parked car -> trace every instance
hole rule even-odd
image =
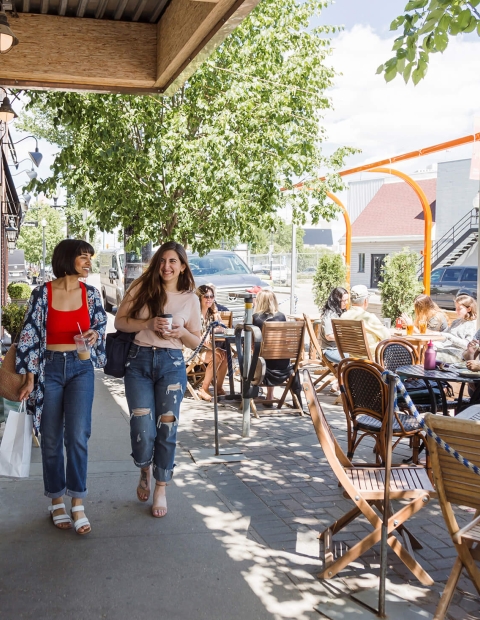
[[[114,306],[119,306],[125,294],[125,253],[123,249],[109,249],[98,252],[101,292],[104,305],[106,311],[111,312]]]
[[[264,289],[271,289],[270,284],[262,280],[256,275],[252,271],[236,253],[224,250],[214,250],[203,256],[188,252],[189,263],[197,286],[204,284],[211,284],[215,286],[216,292],[216,298],[218,302],[232,310],[234,319],[244,317],[244,300],[231,297],[228,293],[243,292],[253,287],[260,287]]]
[[[28,283],[28,278],[25,260],[24,250],[17,249],[12,252],[8,252],[8,282],[18,282],[20,281]]]
[[[454,300],[458,294],[463,293],[470,295],[476,298],[477,290],[478,268],[471,266],[452,266],[434,269],[431,274],[431,298],[442,308],[450,310],[455,309]]]
[[[252,272],[256,275],[268,275],[272,281],[272,282],[277,283],[286,284],[288,277],[288,269],[286,265],[280,264],[257,264],[252,266]]]

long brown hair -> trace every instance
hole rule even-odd
[[[180,275],[177,282],[177,291],[193,291],[195,287],[194,279],[188,263],[188,258],[184,247],[176,242],[171,241],[163,244],[156,252],[150,261],[148,266],[144,273],[136,280],[132,284],[130,288],[137,287],[132,305],[128,313],[127,318],[139,318],[140,313],[145,306],[148,308],[149,314],[148,319],[162,314],[167,300],[167,296],[160,273],[160,264],[164,254],[170,250],[175,251],[184,267],[183,271]]]
[[[438,316],[442,315],[446,318],[444,314],[440,308],[431,298],[431,297],[425,294],[421,294],[416,297],[414,301],[415,315],[415,320],[414,324],[418,327],[419,322],[423,320],[428,322],[432,317],[438,315]]]

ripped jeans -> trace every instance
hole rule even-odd
[[[125,391],[130,413],[130,432],[133,458],[136,466],[145,468],[153,463],[153,475],[158,482],[168,482],[173,475],[177,430],[180,408],[186,387],[186,370],[181,350],[153,347],[143,347],[132,343],[126,364],[125,383]],[[161,416],[174,416],[174,422],[162,422]]]

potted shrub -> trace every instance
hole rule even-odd
[[[14,302],[10,302],[10,303],[2,307],[2,325],[8,332],[10,334],[12,343],[17,339],[23,325],[26,309],[26,305],[19,305]]]
[[[29,299],[31,294],[31,290],[30,286],[26,283],[22,282],[12,282],[8,285],[7,290],[8,294],[12,302],[18,305],[26,305]]]
[[[390,318],[393,324],[402,313],[406,313],[412,316],[414,308],[414,299],[423,289],[423,284],[419,282],[417,273],[418,267],[419,257],[418,253],[412,251],[405,247],[401,252],[396,253],[386,256],[382,271],[383,281],[378,284],[382,302],[382,313],[383,317]]]
[[[333,289],[339,286],[344,286],[346,281],[347,273],[347,269],[341,255],[336,253],[326,252],[319,258],[317,265],[316,272],[313,279],[313,287],[314,299],[317,307],[321,310]]]

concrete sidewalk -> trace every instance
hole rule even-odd
[[[317,613],[350,592],[375,585],[379,559],[375,549],[335,579],[321,582],[315,576],[321,566],[317,536],[320,528],[338,517],[347,505],[316,440],[310,418],[282,412],[252,420],[251,438],[241,439],[241,415],[233,405],[220,407],[220,432],[222,446],[242,449],[248,460],[228,465],[196,466],[189,451],[213,446],[213,405],[186,399],[182,407],[175,477],[168,489],[168,516],[158,520],[150,516],[151,502],[142,505],[136,498],[137,471],[129,455],[129,429],[122,381],[109,378],[97,370],[93,433],[90,443],[89,495],[84,504],[92,525],[92,533],[84,537],[54,528],[47,515],[48,500],[44,497],[39,449],[33,448],[32,477],[21,482],[0,478],[0,619],[33,618],[40,620],[110,618],[132,620],[157,617],[182,620],[242,620],[285,619],[308,620],[322,617]],[[412,531],[425,543],[419,559],[438,583],[432,588],[421,587],[393,554],[389,555],[389,590],[416,603],[422,610],[432,611],[455,558],[437,503],[433,502],[410,522]],[[449,617],[460,620],[479,618],[480,601],[470,581],[463,577]],[[326,396],[324,406],[337,438],[344,444],[345,424],[343,412]],[[345,531],[343,540],[355,543],[369,528],[358,520]],[[345,606],[338,617],[359,618]],[[371,461],[371,445],[365,443],[363,456]],[[399,449],[399,457],[409,452],[406,444]],[[464,512],[465,523],[473,516]]]

